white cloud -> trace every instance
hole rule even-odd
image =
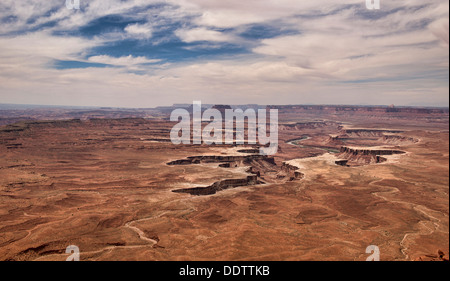
[[[119,66],[124,66],[129,67],[136,66],[144,64],[151,64],[156,63],[162,61],[158,59],[151,60],[144,57],[133,57],[132,55],[121,57],[116,58],[105,55],[100,55],[98,56],[92,56],[88,58],[89,62],[105,64]]]
[[[64,37],[53,36],[49,32],[41,31],[39,32],[29,33],[17,36],[0,37],[0,57],[2,61],[6,60],[23,59],[25,58],[30,59],[30,64],[35,59],[39,58],[49,60],[76,60],[91,48],[102,44],[102,41],[95,39],[90,40],[77,37],[64,36]]]
[[[139,38],[148,39],[152,37],[152,33],[153,31],[151,26],[147,24],[130,24],[124,29],[128,34],[134,37]]]
[[[188,0],[187,2],[198,7],[201,11],[202,16],[195,21],[200,25],[215,27],[228,28],[236,27],[240,25],[256,23],[260,23],[272,20],[284,18],[299,14],[307,13],[312,10],[321,11],[327,11],[346,4],[357,4],[366,5],[360,0],[344,0],[340,1],[326,0],[305,1],[291,0],[280,0],[276,1],[270,0],[248,0],[244,1],[240,0],[216,1],[201,0]]]
[[[199,41],[220,42],[230,42],[235,40],[233,36],[217,31],[211,30],[204,28],[196,28],[194,29],[181,29],[176,31],[175,33],[179,38],[185,42],[190,43]]]
[[[133,0],[129,1],[103,0],[82,1],[82,12],[65,9],[64,1],[5,0],[0,2],[0,17],[13,16],[9,23],[0,24],[0,102],[9,102],[125,106],[153,106],[200,99],[208,103],[328,103],[417,104],[440,105],[448,103],[448,79],[441,77],[448,73],[448,52],[449,44],[448,1],[436,0],[382,1],[382,9],[378,11],[364,11],[365,0],[323,0],[309,1],[287,0],[237,0],[221,1],[199,0],[166,0],[178,6],[159,9],[157,17],[150,13],[144,17],[150,21],[145,24],[129,24],[123,30],[91,39],[72,36],[57,36],[52,32],[72,32],[94,20],[110,14],[123,14],[131,18],[137,16],[131,11],[160,1]],[[89,50],[107,43],[129,38],[143,40],[152,39],[158,26],[175,22],[186,23],[174,33],[185,43],[204,42],[208,47],[227,42],[249,46],[247,39],[239,38],[237,30],[245,30],[247,24],[277,24],[281,28],[287,25],[299,34],[252,41],[251,56],[244,55],[232,57],[225,60],[198,60],[162,66],[151,64],[164,62],[134,55],[114,57],[109,54],[92,54]],[[51,63],[55,60],[72,60],[112,65],[117,67],[59,70],[53,69]],[[31,31],[44,23],[49,27]],[[227,32],[216,31],[222,28],[235,29]],[[139,69],[141,75],[129,73]],[[347,4],[355,5],[341,9]]]

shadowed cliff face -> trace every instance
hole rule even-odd
[[[358,156],[364,155],[368,156],[387,155],[402,154],[406,153],[404,151],[385,149],[371,149],[367,148],[359,149],[346,147],[342,147],[340,151],[342,153],[346,153]]]
[[[387,159],[381,156],[386,156],[400,154],[405,154],[406,152],[398,150],[386,149],[381,149],[359,148],[352,148],[343,146],[345,147],[341,147],[339,157],[344,159],[335,163],[338,165],[345,166],[370,164],[374,164],[381,163],[387,161]]]
[[[262,184],[262,182],[257,180],[257,175],[251,175],[244,179],[230,179],[219,181],[207,187],[202,187],[183,189],[173,190],[173,192],[178,193],[188,193],[192,195],[200,196],[211,195],[215,194],[220,191],[231,188],[235,188],[237,187],[255,185]]]
[[[248,156],[200,156],[188,157],[188,159],[179,160],[168,163],[168,165],[185,165],[207,163],[221,163],[218,167],[227,168],[233,168],[245,165],[251,165],[247,172],[252,174],[242,179],[228,179],[219,181],[207,187],[200,187],[172,190],[176,193],[186,193],[197,196],[213,195],[220,191],[238,187],[263,184],[265,183],[257,178],[266,179],[260,175],[270,172],[277,171],[276,176],[278,180],[292,181],[298,179],[302,179],[305,175],[297,170],[300,170],[298,168],[284,162],[281,167],[277,166],[272,157],[257,155],[250,155]]]
[[[398,130],[376,129],[341,129],[338,135],[330,137],[329,142],[331,144],[343,146],[347,146],[357,144],[363,144],[368,146],[387,145],[405,145],[414,144],[419,142],[419,140],[411,137],[400,135],[406,132]]]
[[[227,179],[219,181],[207,187],[199,187],[173,190],[173,192],[180,193],[187,193],[198,196],[215,194],[220,191],[231,188],[246,186],[263,184],[267,182],[280,182],[292,181],[298,179],[302,179],[304,175],[298,171],[298,168],[288,164],[284,163],[280,166],[277,165],[273,157],[262,155],[248,155],[244,156],[196,156],[188,157],[185,159],[178,160],[167,163],[168,166],[181,165],[204,164],[219,163],[219,168],[234,168],[248,166],[248,170],[246,172],[250,174],[245,178],[239,179]],[[240,150],[241,153],[247,153],[253,150]]]
[[[395,130],[385,130],[365,129],[347,129],[343,132],[349,137],[384,137],[386,133],[387,134],[398,134],[403,133],[403,131]]]
[[[287,163],[283,163],[282,168],[282,170],[286,172],[290,178],[290,182],[291,181],[298,179],[302,179],[304,176],[304,174],[298,171],[299,169],[298,167],[291,165]]]
[[[240,162],[243,164],[249,164],[253,160],[260,159],[275,164],[273,158],[268,157],[263,155],[251,155],[247,156],[192,156],[185,159],[178,160],[167,163],[167,165],[187,165],[207,163],[225,163]]]

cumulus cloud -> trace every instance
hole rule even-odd
[[[233,37],[227,34],[220,32],[203,28],[197,28],[193,29],[184,29],[178,30],[174,33],[182,40],[188,43],[200,41],[219,42],[230,42],[234,41]]]
[[[138,24],[129,24],[125,29],[126,32],[132,36],[139,38],[142,38],[147,39],[151,37],[152,37],[152,28],[150,25]]]
[[[5,0],[0,3],[0,102],[125,106],[151,106],[199,100],[210,103],[359,103],[371,104],[440,105],[448,103],[449,2],[444,0],[383,1],[381,10],[366,10],[364,0],[323,0],[309,1],[287,0],[237,0],[221,1],[199,0],[103,0],[81,1],[81,10],[68,10],[62,1]],[[102,28],[103,21],[118,26],[107,34],[82,34],[83,29]],[[85,68],[56,68],[54,61],[71,61],[87,63]],[[280,33],[266,34],[268,27]],[[95,63],[114,67],[95,68]],[[259,34],[252,33],[255,26],[259,29]]]
[[[92,48],[101,44],[101,40],[89,40],[78,37],[68,36],[61,37],[53,35],[45,31],[38,31],[40,32],[29,33],[17,36],[8,36],[0,37],[0,57],[2,62],[9,61],[13,66],[15,61],[27,61],[28,64],[34,64],[37,62],[47,62],[55,60],[76,60],[82,56],[87,51]]]

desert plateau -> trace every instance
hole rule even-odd
[[[267,156],[258,154],[258,145],[173,145],[170,139],[170,130],[175,123],[169,121],[170,112],[176,107],[130,110],[109,108],[95,109],[54,108],[2,109],[0,115],[0,261],[63,261],[69,256],[65,251],[70,244],[79,247],[81,261],[131,260],[142,261],[226,261],[280,261],[327,260],[364,261],[367,257],[366,248],[371,245],[379,247],[381,260],[405,261],[418,260],[449,260],[449,110],[440,108],[345,106],[267,106],[279,110],[279,145],[277,155]]]

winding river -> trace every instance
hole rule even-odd
[[[312,148],[324,151],[331,153],[339,153],[340,151],[334,148],[328,148],[320,147],[316,146],[306,145],[301,144],[301,142],[312,138],[309,136],[304,136],[300,138],[288,141],[285,143],[292,145],[303,148]]]

